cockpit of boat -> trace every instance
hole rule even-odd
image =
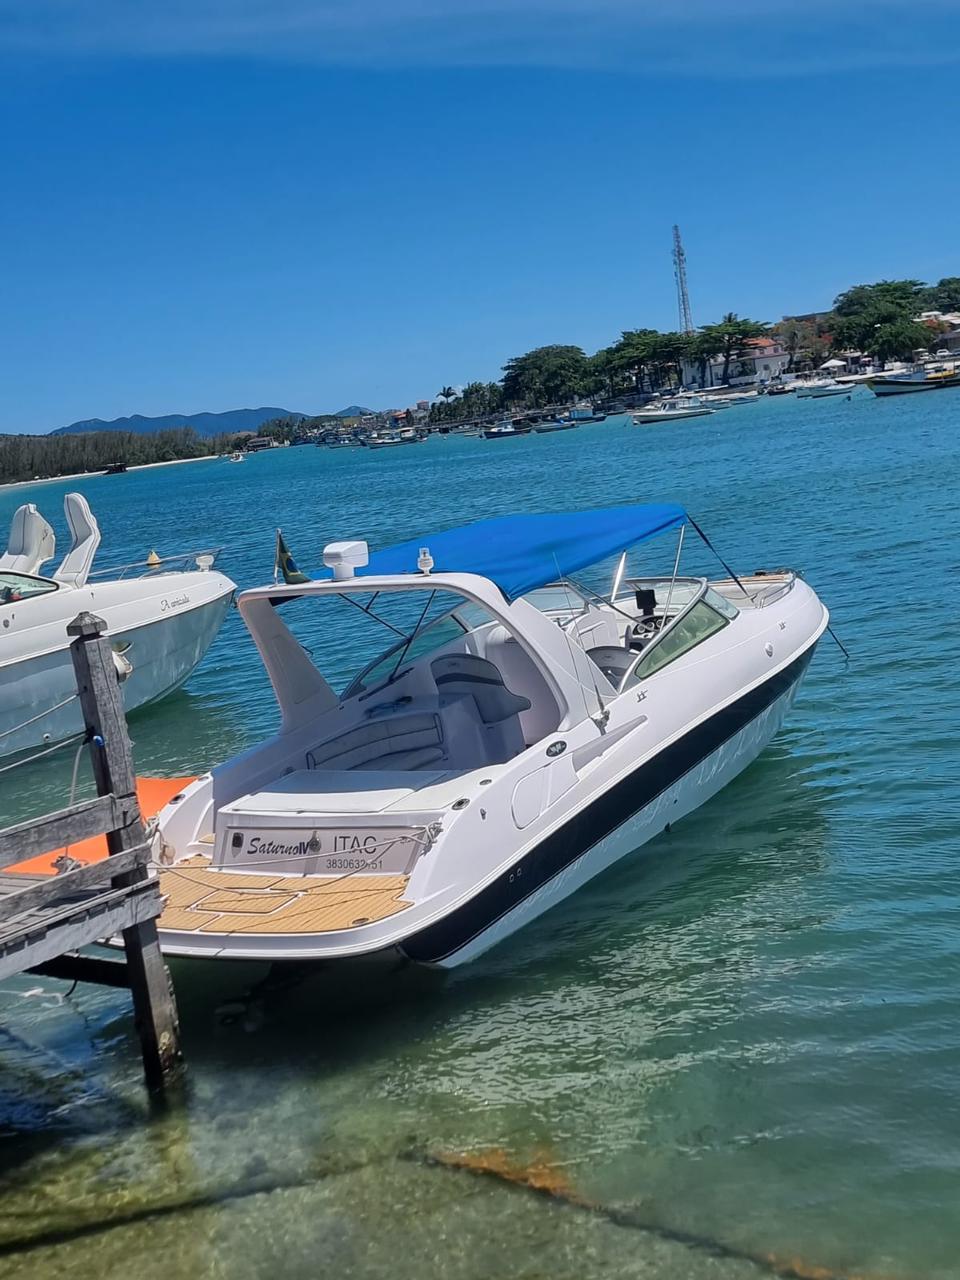
[[[455,596],[456,603],[428,621],[416,624],[351,678],[338,699],[344,718],[335,733],[310,747],[306,754],[307,769],[420,770],[470,770],[508,761],[558,730],[565,712],[542,665],[502,621],[475,601]],[[570,581],[549,583],[520,597],[558,626],[571,653],[579,652],[580,679],[594,710],[657,672],[727,626],[738,613],[737,606],[702,578],[628,578],[612,600]]]

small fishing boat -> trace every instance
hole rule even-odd
[[[896,395],[945,389],[960,386],[960,372],[955,367],[943,368],[920,369],[912,371],[873,375],[867,381],[867,385],[876,396]]]
[[[530,422],[517,422],[507,419],[483,430],[484,439],[498,439],[513,438],[530,434],[533,428]]]
[[[117,462],[108,465],[103,472],[104,475],[115,475],[127,473],[127,464],[122,462]]]
[[[855,387],[838,382],[832,378],[814,379],[797,384],[796,395],[798,399],[819,398],[842,395],[850,396]]]
[[[566,417],[573,420],[579,425],[601,422],[605,420],[607,415],[596,413],[593,405],[588,402],[581,402],[572,406]]]
[[[377,449],[397,447],[407,444],[408,441],[400,437],[399,433],[393,432],[386,432],[375,435],[371,435],[367,440],[367,446],[372,449]]]
[[[245,454],[241,451],[234,451],[230,456],[230,461],[233,463],[241,463],[245,461]]]
[[[700,417],[712,414],[715,410],[696,395],[679,395],[663,399],[659,403],[633,413],[633,425],[642,425],[660,422]]]
[[[167,954],[224,959],[329,960],[379,953],[442,967],[461,965],[501,941],[704,803],[754,760],[780,728],[828,621],[827,611],[807,582],[788,571],[715,581],[678,572],[688,514],[672,503],[558,514],[496,517],[371,553],[365,541],[331,543],[324,549],[322,574],[243,592],[238,606],[273,685],[281,726],[272,737],[185,786],[158,814],[158,874],[168,903],[158,925]],[[367,624],[393,632],[389,645],[335,691],[314,661],[316,635],[331,634],[322,619],[347,601]],[[627,549],[672,529],[678,536],[673,576],[626,576]],[[579,571],[620,555],[608,593],[583,585]],[[345,654],[335,645],[327,660],[339,674]],[[310,652],[296,637],[297,626],[309,628]]]
[[[207,652],[223,621],[235,590],[235,583],[212,568],[218,551],[195,552],[161,559],[154,551],[144,562],[93,571],[93,562],[101,539],[100,530],[84,496],[68,492],[63,503],[72,538],[70,550],[52,576],[41,576],[40,567],[55,555],[55,533],[32,502],[15,511],[6,551],[0,558],[0,756],[65,738],[83,729],[66,627],[80,612],[91,611],[106,622],[128,712],[164,696],[184,682]]]

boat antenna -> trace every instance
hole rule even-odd
[[[685,531],[685,525],[681,525],[675,559],[673,574],[665,603],[663,616],[661,624],[661,632],[669,622],[669,611],[676,581],[678,573]]]

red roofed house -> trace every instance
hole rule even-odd
[[[742,355],[731,360],[729,371],[729,385],[734,386],[752,386],[765,384],[782,373],[789,363],[789,355],[778,340],[772,336],[746,339]],[[713,359],[703,367],[699,361],[683,360],[683,384],[689,388],[711,387],[721,385],[724,363],[722,356]]]

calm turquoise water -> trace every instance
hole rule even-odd
[[[862,391],[849,402],[776,400],[679,426],[632,428],[622,421],[514,441],[441,440],[396,452],[281,450],[237,465],[202,463],[29,490],[50,517],[69,487],[85,492],[103,524],[103,562],[223,542],[223,567],[243,586],[269,578],[278,523],[303,565],[316,564],[324,541],[358,535],[377,543],[490,513],[669,498],[683,501],[738,567],[798,566],[830,605],[852,663],[824,642],[785,733],[745,775],[691,819],[475,965],[448,977],[416,972],[317,972],[259,989],[260,970],[177,965],[175,969],[190,1077],[184,1106],[148,1123],[125,995],[22,977],[0,991],[0,1240],[17,1244],[0,1264],[9,1277],[316,1277],[752,1277],[766,1255],[837,1274],[910,1278],[960,1276],[960,824],[956,780],[956,606],[960,393],[879,401]],[[235,613],[186,690],[132,719],[138,768],[145,773],[197,771],[262,736],[273,723],[272,696]],[[613,1218],[424,1162],[424,1153],[485,1152],[494,1147],[519,1166],[551,1161],[580,1196],[623,1213]],[[59,758],[0,778],[6,819],[62,801],[71,761]],[[24,494],[0,493],[3,525]],[[335,625],[316,639],[336,651],[345,636]]]

